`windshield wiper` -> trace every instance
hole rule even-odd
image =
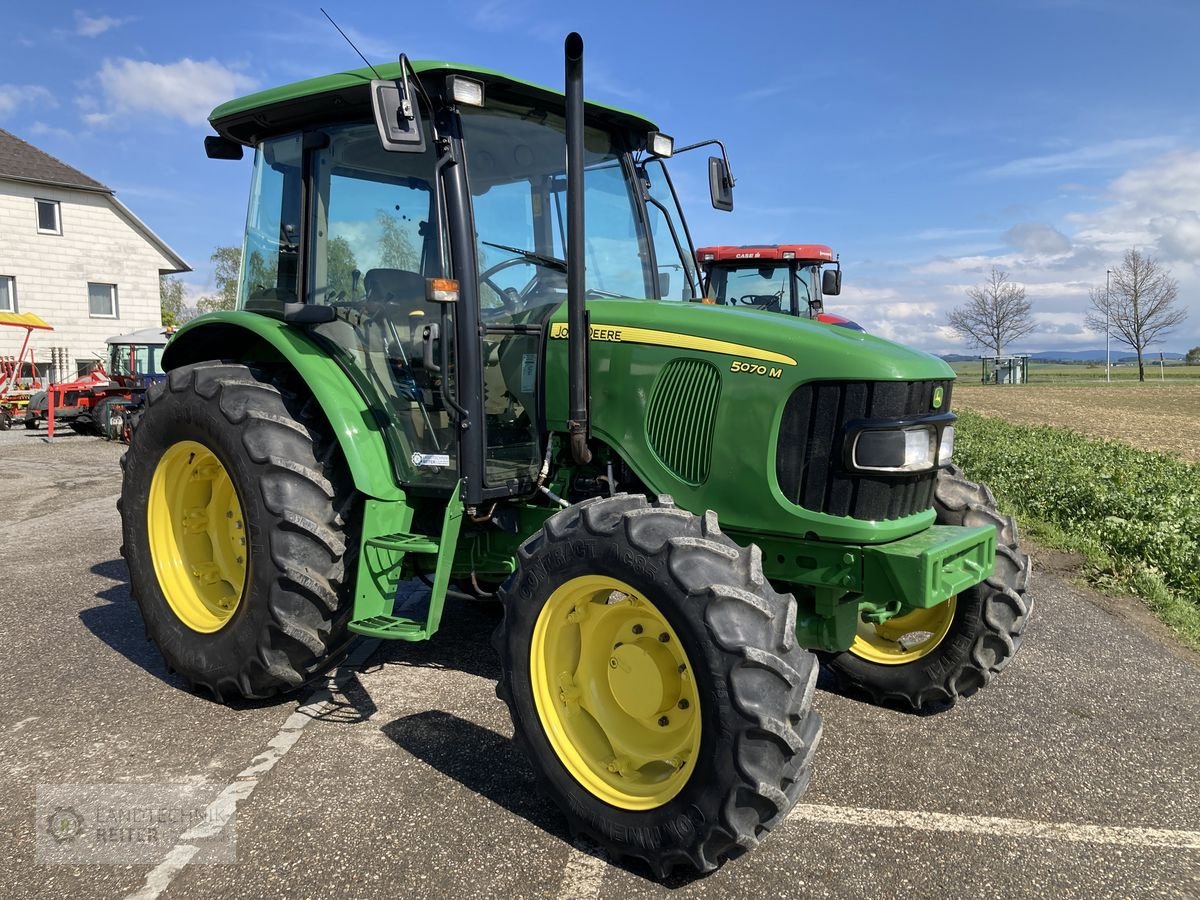
[[[562,259],[537,253],[532,251],[487,241],[480,241],[482,244],[504,250],[549,268],[557,269],[563,272],[567,272],[567,263]]]

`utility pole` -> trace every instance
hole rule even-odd
[[[1106,378],[1107,382],[1111,383],[1111,359],[1110,320],[1111,306],[1110,283],[1111,269],[1106,269],[1106,295],[1105,300],[1106,310]]]

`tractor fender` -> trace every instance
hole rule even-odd
[[[327,350],[298,328],[256,313],[235,310],[211,313],[188,322],[171,338],[164,351],[161,365],[164,371],[215,358],[250,363],[266,363],[288,366],[303,381],[319,404],[340,446],[357,489],[365,495],[382,500],[401,500],[405,495],[397,483],[383,432],[384,424],[360,391]]]

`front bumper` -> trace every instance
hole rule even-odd
[[[740,543],[757,543],[762,551],[764,572],[774,582],[784,582],[796,597],[797,603],[796,640],[807,648],[834,651],[849,649],[862,615],[874,615],[880,621],[907,610],[932,607],[992,576],[996,551],[996,532],[993,526],[969,527],[934,525],[908,537],[879,545],[855,545],[806,540],[787,540],[767,536],[731,535]]]

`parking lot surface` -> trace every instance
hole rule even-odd
[[[47,445],[37,433],[0,432],[0,468],[7,493],[0,520],[0,631],[6,664],[0,668],[0,827],[11,837],[0,865],[0,897],[230,897],[511,896],[515,897],[766,896],[1200,896],[1200,669],[1195,656],[1177,647],[1134,603],[1094,594],[1055,572],[1055,555],[1035,553],[1036,612],[1020,656],[991,686],[948,711],[922,717],[874,707],[840,695],[824,677],[816,701],[826,726],[811,788],[788,820],[755,851],[707,877],[657,883],[644,871],[617,866],[589,848],[573,846],[559,812],[536,792],[528,764],[512,742],[508,714],[493,693],[498,664],[487,640],[499,614],[489,606],[450,602],[441,633],[430,644],[360,644],[332,682],[275,702],[223,706],[183,689],[146,640],[119,552],[120,446],[70,435]],[[204,846],[164,846],[157,864],[113,866],[39,865],[34,858],[37,785],[112,783],[234,785],[236,864],[204,865]]]

